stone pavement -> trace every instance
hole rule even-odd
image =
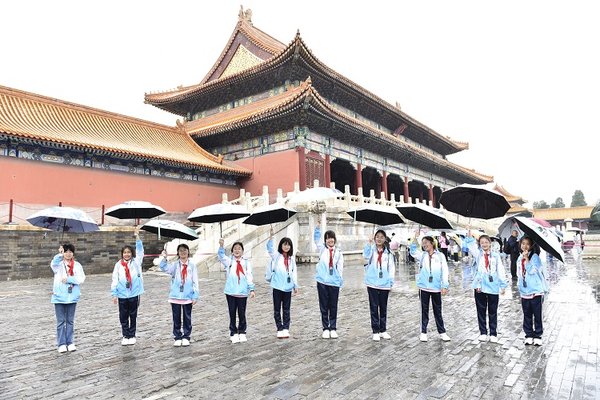
[[[0,282],[0,399],[61,399],[74,398],[119,399],[248,398],[449,399],[598,399],[600,382],[598,349],[600,342],[600,263],[588,261],[584,264],[569,259],[567,265],[551,266],[552,291],[545,301],[544,345],[540,347],[523,346],[521,329],[522,313],[514,285],[501,299],[499,309],[499,344],[474,342],[478,332],[473,294],[469,288],[470,268],[464,264],[451,267],[451,292],[444,300],[444,319],[452,342],[444,343],[438,337],[431,317],[429,343],[418,342],[420,312],[414,278],[414,266],[401,265],[397,286],[390,297],[387,326],[393,340],[377,342],[371,340],[367,293],[362,284],[362,266],[348,266],[345,272],[347,283],[340,296],[338,323],[339,340],[321,340],[320,318],[312,265],[300,270],[301,293],[292,300],[291,340],[276,340],[270,290],[262,278],[264,269],[256,266],[257,296],[248,306],[248,342],[232,345],[227,338],[228,321],[222,273],[203,274],[200,284],[202,300],[194,309],[192,343],[188,348],[172,348],[170,307],[166,300],[169,278],[161,274],[150,272],[145,274],[146,292],[142,297],[138,321],[138,340],[135,346],[121,347],[117,307],[109,300],[110,275],[89,275],[82,288],[82,299],[77,308],[75,323],[76,352],[62,355],[56,351],[54,310],[50,302],[51,279]]]

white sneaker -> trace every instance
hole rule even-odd
[[[277,331],[277,335],[276,335],[278,339],[282,339],[283,337],[283,331]]]
[[[189,340],[184,338],[183,340],[182,338],[181,345],[184,346],[188,346],[190,345],[190,341]]]
[[[233,334],[235,335],[230,336],[230,339],[233,344],[238,343],[239,343],[240,339],[239,341],[239,335],[237,334]]]
[[[239,334],[239,342],[247,342],[247,339],[246,334]]]
[[[487,342],[488,340],[488,336],[483,334],[481,334],[478,339],[480,343],[481,342]]]
[[[441,333],[440,336],[441,340],[444,341],[449,341],[451,340],[449,336],[445,333]]]
[[[376,333],[374,333],[372,338],[374,342],[375,341],[380,341],[380,334]]]
[[[537,346],[541,346],[542,344],[543,343],[541,338],[534,338],[533,341],[533,345]]]
[[[182,343],[182,340],[175,340],[173,344],[174,347],[181,347]]]
[[[289,338],[290,336],[289,331],[288,329],[284,329],[282,332],[282,338]]]
[[[421,333],[419,336],[419,340],[422,342],[427,342],[428,340],[427,334],[425,333]]]
[[[129,339],[124,337],[123,337],[121,341],[121,345],[124,346],[128,345],[129,343]]]
[[[381,334],[380,332],[380,337],[387,340],[391,339],[391,336],[386,332],[382,332]]]
[[[527,337],[526,339],[525,337],[524,344],[527,345],[532,345],[534,341],[533,342],[533,338],[529,337]]]
[[[332,336],[330,336],[330,331],[328,330],[323,330],[322,334],[322,338],[324,339],[328,339]]]
[[[58,352],[60,353],[64,353],[68,351],[67,347],[66,345],[62,345],[58,347]]]
[[[76,346],[74,344],[70,344],[67,346],[67,350],[70,352],[73,352],[77,350]]]
[[[337,339],[339,337],[336,331],[337,330],[331,330],[330,333],[330,338],[333,339]]]
[[[497,336],[490,336],[490,342],[493,343],[498,343],[498,339]]]
[[[128,339],[128,344],[130,345],[132,345],[136,344],[136,339],[137,338],[133,337]]]

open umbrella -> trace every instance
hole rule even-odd
[[[441,232],[437,230],[432,230],[425,233],[425,236],[437,237],[441,236]]]
[[[145,201],[128,201],[111,207],[104,213],[106,215],[120,219],[146,219],[153,218],[160,215],[165,214],[165,210],[162,208]]]
[[[421,203],[414,204],[403,204],[396,207],[405,218],[418,224],[426,226],[432,229],[452,229],[452,226],[441,210],[429,206]]]
[[[27,221],[36,226],[56,231],[78,233],[90,232],[99,230],[97,223],[83,211],[75,208],[54,206],[40,211],[27,218]]]
[[[499,237],[504,238],[509,238],[511,235],[513,230],[516,230],[518,233],[517,237],[522,237],[523,233],[516,221],[515,217],[507,217],[498,228]]]
[[[233,220],[249,216],[250,214],[244,206],[225,203],[219,203],[195,209],[188,217],[188,220],[201,223],[214,223],[219,222],[220,230],[220,237],[222,237],[222,222]]]
[[[545,228],[528,218],[522,217],[514,217],[518,225],[523,231],[528,236],[543,249],[559,260],[564,262],[564,254],[560,243],[557,238],[549,229]]]
[[[552,226],[553,225],[549,222],[541,218],[530,217],[531,220],[546,228],[551,228]]]
[[[324,201],[337,198],[338,196],[342,196],[344,193],[337,189],[324,187],[317,187],[313,188],[310,188],[292,195],[291,196],[289,202],[293,204],[305,203],[309,203],[315,201]]]
[[[158,219],[149,221],[140,227],[140,229],[167,237],[172,238],[176,238],[189,240],[193,240],[198,239],[198,235],[194,230],[180,223],[168,220],[156,220]]]
[[[483,185],[479,185],[463,184],[443,192],[440,198],[440,202],[447,210],[466,217],[474,218],[489,219],[503,216],[510,209],[510,205],[503,195]]]
[[[371,223],[382,226],[404,223],[398,210],[394,207],[375,204],[365,204],[361,206],[347,211],[347,213],[357,221]]]
[[[245,224],[255,225],[257,226],[266,225],[285,221],[297,213],[294,209],[284,207],[276,203],[269,205],[256,208],[253,213],[242,222]]]

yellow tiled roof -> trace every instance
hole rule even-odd
[[[534,209],[533,211],[534,217],[544,219],[549,221],[552,220],[563,220],[569,218],[574,219],[589,219],[594,206],[580,206],[580,207],[562,208]]]
[[[190,136],[181,128],[164,126],[159,124],[43,96],[2,86],[0,86],[0,132],[19,137],[72,145],[92,149],[101,150],[158,160],[231,174],[243,176],[251,175],[249,171],[237,166],[223,164],[223,158],[215,156],[198,146]]]
[[[503,186],[496,184],[495,185],[494,190],[495,190],[500,193],[506,198],[509,203],[517,203],[521,204],[526,203],[526,200],[525,200],[521,197],[512,194],[506,190]]]

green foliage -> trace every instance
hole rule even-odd
[[[572,197],[571,206],[572,207],[586,206],[587,205],[583,192],[580,190],[575,190],[575,191]]]
[[[551,204],[551,208],[564,208],[565,206],[565,204],[562,198],[560,197],[558,197],[555,201],[555,202]]]
[[[543,200],[539,200],[541,201],[534,201],[533,206],[534,209],[546,209],[551,207]]]

